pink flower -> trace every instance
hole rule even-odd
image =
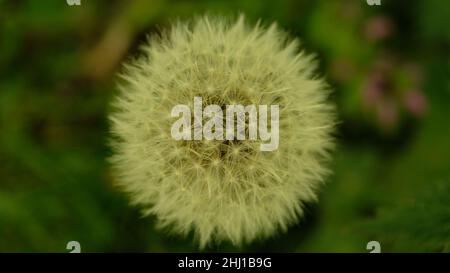
[[[383,74],[377,71],[373,71],[375,72],[372,72],[363,89],[362,94],[363,98],[363,102],[365,106],[372,107],[376,104],[378,104],[383,97],[385,92],[386,86],[386,82],[387,80]]]
[[[373,42],[378,41],[384,39],[388,37],[392,34],[393,30],[393,23],[390,18],[389,18],[385,16],[375,16],[367,20],[365,27],[364,34],[368,40]]]
[[[425,113],[428,107],[426,98],[422,92],[418,90],[413,90],[408,92],[407,92],[404,99],[404,104],[407,110],[412,114],[417,117],[422,117]]]

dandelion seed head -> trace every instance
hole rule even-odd
[[[194,232],[201,248],[212,242],[225,240],[238,245],[282,231],[302,217],[304,204],[316,200],[318,191],[329,171],[325,164],[333,145],[334,110],[332,104],[326,101],[329,93],[326,83],[314,74],[316,67],[313,57],[300,51],[299,42],[289,36],[275,25],[266,28],[260,25],[250,26],[242,16],[235,21],[205,16],[187,23],[177,22],[161,37],[153,37],[143,48],[142,56],[128,63],[122,75],[123,83],[119,85],[120,92],[113,101],[114,111],[110,114],[113,148],[112,165],[120,187],[129,193],[132,203],[140,206],[145,214],[155,215],[160,226],[184,234]],[[280,142],[277,150],[270,152],[259,150],[262,140],[209,140],[181,141],[171,138],[170,131],[174,119],[169,115],[173,106],[183,104],[193,107],[193,99],[197,96],[203,98],[203,105],[214,104],[224,107],[231,104],[248,105],[279,105]]]

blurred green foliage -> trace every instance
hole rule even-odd
[[[413,1],[382,1],[382,6],[369,6],[362,0],[297,1],[293,0],[267,1],[254,0],[210,1],[141,0],[131,1],[81,1],[81,6],[69,6],[63,1],[10,1],[0,0],[0,252],[66,252],[67,241],[80,241],[83,252],[111,252],[198,251],[191,239],[156,230],[152,218],[142,218],[137,208],[129,206],[126,196],[115,188],[106,159],[111,152],[108,146],[108,103],[115,89],[115,75],[122,61],[139,53],[138,47],[148,34],[157,33],[173,19],[184,19],[207,12],[226,15],[246,14],[250,21],[276,22],[295,36],[300,37],[307,52],[317,52],[321,74],[327,77],[335,91],[332,99],[337,103],[340,116],[337,148],[332,165],[334,172],[318,203],[309,205],[306,218],[284,234],[237,249],[225,244],[211,246],[210,251],[290,251],[313,252],[366,252],[367,241],[378,240],[383,251],[450,251],[450,128],[448,120],[450,101],[450,3],[441,0]]]

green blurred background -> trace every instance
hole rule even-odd
[[[293,35],[300,38],[305,50],[316,53],[320,62],[320,74],[326,77],[335,90],[332,100],[338,105],[339,119],[338,145],[331,166],[334,172],[322,193],[318,204],[308,205],[306,218],[283,234],[239,248],[226,244],[213,245],[206,251],[357,252],[366,252],[367,241],[380,241],[382,252],[450,252],[450,49],[450,2],[439,0],[414,1],[382,0],[382,6],[368,6],[365,0],[295,0],[263,1],[258,0],[186,1],[165,0],[107,1],[81,0],[81,6],[69,6],[66,1],[0,0],[0,252],[66,252],[67,241],[80,241],[82,252],[149,252],[198,251],[191,237],[185,238],[154,229],[154,218],[142,218],[138,209],[128,205],[127,197],[113,186],[114,182],[106,158],[112,153],[108,146],[108,104],[115,90],[116,73],[120,70],[120,63],[128,58],[139,55],[139,45],[149,34],[158,33],[168,25],[172,19],[187,18],[207,12],[233,16],[242,11],[253,24],[260,18],[265,23],[276,21]]]

